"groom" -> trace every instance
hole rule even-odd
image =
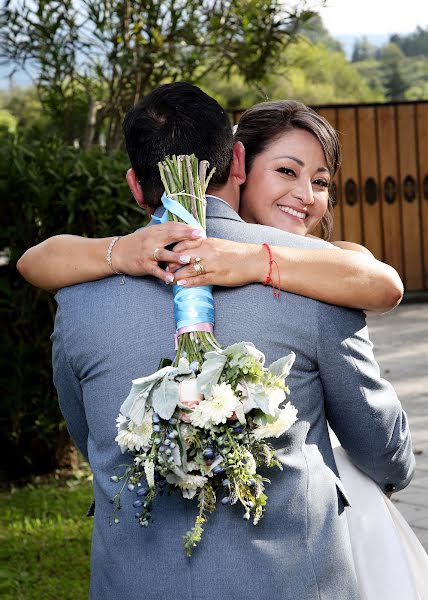
[[[130,457],[121,455],[115,440],[115,420],[133,379],[156,371],[161,357],[174,357],[174,325],[171,289],[156,278],[128,278],[124,286],[116,276],[103,280],[66,288],[57,294],[58,309],[53,337],[54,379],[70,433],[90,463],[93,471],[96,505],[92,546],[91,600],[158,600],[166,598],[173,600],[357,600],[359,596],[344,509],[349,503],[337,473],[327,430],[327,418],[353,462],[375,480],[386,493],[403,488],[411,480],[414,464],[406,416],[391,386],[380,378],[361,311],[344,309],[288,293],[274,299],[271,289],[255,284],[234,289],[216,288],[216,337],[225,345],[241,340],[252,341],[265,354],[268,363],[294,350],[297,358],[288,380],[299,418],[286,437],[275,440],[278,458],[284,464],[284,472],[272,470],[263,474],[272,479],[266,490],[269,498],[265,516],[256,527],[242,519],[241,508],[220,505],[206,525],[203,540],[190,560],[184,554],[181,539],[192,523],[195,505],[177,493],[158,497],[153,508],[154,524],[143,530],[133,518],[133,494],[124,492],[120,523],[109,528],[110,500],[119,488],[109,477]],[[160,215],[159,199],[163,190],[156,165],[165,155],[193,153],[216,167],[207,207],[208,235],[240,241],[307,248],[328,248],[326,242],[292,235],[272,228],[244,223],[238,214],[240,186],[246,181],[243,146],[234,145],[228,118],[220,106],[198,88],[186,83],[175,83],[155,89],[125,117],[124,128],[127,148],[133,169],[129,182],[135,199]]]

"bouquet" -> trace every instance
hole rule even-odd
[[[147,527],[152,520],[152,508],[157,492],[162,493],[165,486],[179,490],[185,499],[197,498],[198,507],[194,525],[183,537],[184,549],[189,557],[203,535],[203,524],[214,510],[219,496],[223,505],[241,503],[244,510],[243,518],[257,524],[263,515],[267,500],[265,483],[270,481],[257,472],[260,467],[282,467],[266,439],[281,436],[297,419],[297,410],[288,402],[283,406],[289,391],[285,382],[295,358],[294,352],[265,367],[265,356],[250,342],[239,342],[223,349],[213,335],[214,303],[210,286],[187,288],[173,287],[175,320],[177,324],[176,345],[177,354],[173,364],[165,364],[165,358],[157,372],[133,381],[131,391],[121,407],[117,422],[118,433],[116,439],[122,451],[131,454],[133,460],[121,476],[113,475],[112,480],[121,483],[121,488],[112,500],[114,507],[114,522],[119,523],[117,512],[121,507],[121,495],[125,487],[134,494],[135,516],[141,526]],[[168,158],[159,165],[165,192],[162,198],[168,219],[184,221],[205,230],[205,191],[213,171],[207,176],[208,162],[197,160],[193,155]]]

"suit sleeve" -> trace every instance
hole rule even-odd
[[[362,312],[319,303],[318,313],[317,355],[321,380],[323,386],[327,418],[336,435],[353,462],[377,483],[385,493],[401,490],[410,482],[415,466],[407,417],[391,384],[380,377],[380,370],[372,351],[373,345],[369,339],[366,323]]]
[[[55,323],[55,328],[51,338],[53,343],[52,351],[53,373],[53,380],[58,394],[58,398],[61,411],[66,422],[67,428],[72,439],[84,457],[88,460],[88,426],[83,401],[82,391],[80,383],[71,366],[65,350],[64,335],[64,325],[60,307],[58,307]]]

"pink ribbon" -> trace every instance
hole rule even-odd
[[[204,332],[213,333],[213,325],[207,322],[203,322],[192,325],[184,327],[178,330],[175,335],[175,350],[179,349],[178,348],[178,337],[184,333],[200,331]]]

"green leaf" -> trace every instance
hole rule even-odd
[[[249,342],[239,342],[223,349],[222,353],[226,355],[230,361],[234,359],[239,360],[239,357],[249,355],[254,357],[259,362],[263,365],[265,361],[265,357],[263,353],[256,348],[253,343]]]
[[[294,352],[292,352],[285,357],[279,359],[271,364],[268,369],[271,374],[275,377],[280,378],[286,378],[288,375],[295,360],[296,356]]]
[[[177,405],[179,396],[179,383],[172,378],[171,374],[165,376],[158,387],[153,391],[152,398],[152,404],[153,408],[161,418],[167,420],[171,418]]]
[[[213,387],[217,384],[227,360],[225,356],[217,352],[209,352],[205,354],[206,361],[203,364],[201,373],[197,376],[197,386],[199,393],[203,394],[207,398],[211,395]]]
[[[259,383],[253,384],[247,383],[248,396],[251,402],[254,403],[255,407],[259,409],[264,413],[269,415],[276,416],[271,413],[269,405],[269,398],[267,394],[263,385]]]
[[[154,386],[169,373],[176,370],[171,367],[165,367],[146,377],[134,380],[130,393],[121,406],[120,412],[138,425],[141,425],[144,417],[146,402]]]

